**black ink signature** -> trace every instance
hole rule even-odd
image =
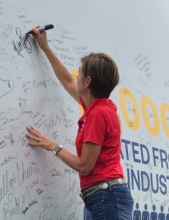
[[[32,46],[30,40],[30,38],[25,36],[26,37],[22,37],[22,35],[21,31],[19,27],[16,28],[16,33],[19,39],[18,43],[17,41],[16,43],[13,39],[12,43],[14,47],[14,51],[16,51],[18,55],[22,56],[22,57],[24,56],[20,53],[25,49],[29,55],[32,51]]]
[[[9,163],[11,160],[15,160],[18,156],[18,152],[17,154],[16,152],[17,155],[15,156],[9,156],[8,154],[8,156],[4,158],[2,162],[0,162],[0,166],[2,166]]]
[[[8,108],[8,112],[0,112],[0,130],[3,130],[5,128],[5,124],[16,120],[19,120],[20,115],[19,114],[15,109],[10,108],[9,110]]]
[[[11,219],[13,215],[21,213],[26,202],[31,199],[30,194],[28,187],[25,187],[25,190],[23,194],[19,197],[15,197],[14,200],[13,206],[12,208],[10,203],[5,203],[3,206],[3,212],[4,220],[9,220]]]
[[[10,203],[13,199],[14,193],[14,183],[16,183],[16,180],[14,172],[12,177],[9,176],[7,169],[4,175],[3,173],[2,177],[1,175],[2,186],[0,188],[0,203],[1,203],[3,199],[7,196]]]

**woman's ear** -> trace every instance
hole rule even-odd
[[[86,86],[84,87],[88,88],[91,82],[91,77],[89,76],[88,75],[85,79],[86,83]]]

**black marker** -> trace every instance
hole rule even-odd
[[[54,28],[54,25],[50,24],[46,25],[45,26],[38,29],[40,32],[44,32],[42,31],[47,30]],[[30,31],[26,33],[26,35],[30,34],[34,34],[34,33],[31,29]]]

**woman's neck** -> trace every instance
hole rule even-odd
[[[95,97],[91,96],[91,94],[88,94],[84,96],[82,95],[83,100],[87,108],[89,108],[96,99]]]

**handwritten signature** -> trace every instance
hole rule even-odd
[[[30,40],[30,38],[25,36],[23,38],[22,35],[21,30],[18,26],[16,29],[16,33],[19,39],[19,41],[15,42],[16,41],[12,40],[13,48],[14,46],[14,51],[16,51],[19,56],[24,57],[21,53],[24,49],[30,54],[32,51],[32,46]]]

